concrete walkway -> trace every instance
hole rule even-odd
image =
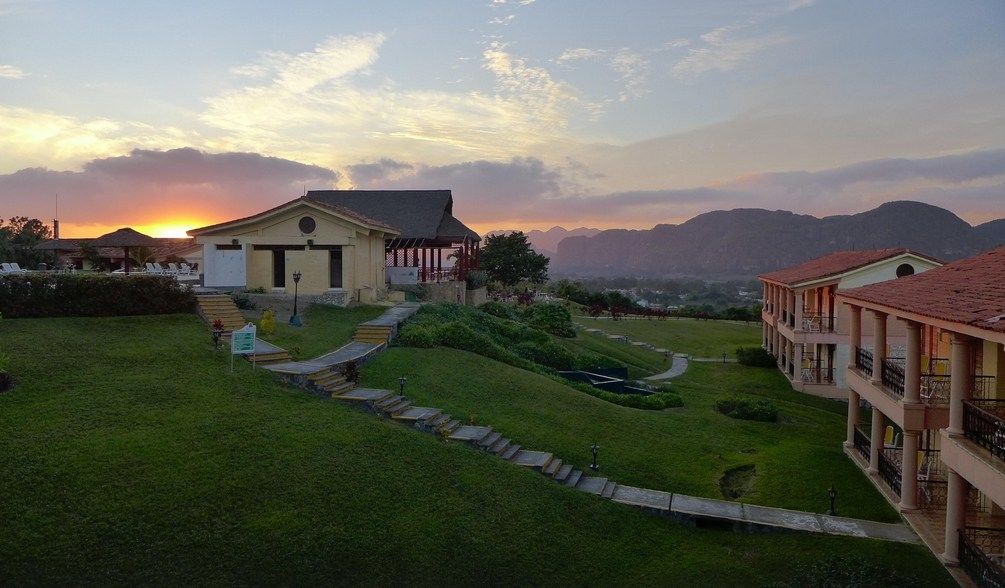
[[[677,377],[685,373],[688,367],[688,359],[686,355],[682,354],[674,354],[670,369],[658,374],[652,375],[643,379],[648,380],[665,380]]]

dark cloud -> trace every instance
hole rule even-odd
[[[352,181],[361,186],[369,185],[381,180],[385,180],[397,173],[415,168],[411,164],[394,160],[389,158],[382,158],[376,162],[370,163],[362,163],[348,166],[347,170]]]
[[[296,197],[305,188],[330,188],[339,178],[339,173],[326,168],[253,153],[208,153],[186,148],[164,151],[134,150],[127,155],[93,160],[77,172],[31,168],[0,176],[0,215],[20,214],[48,219],[54,213],[54,194],[60,195],[60,215],[65,222],[76,224],[148,224],[171,218],[202,220],[233,218],[256,210],[273,206],[279,201]]]

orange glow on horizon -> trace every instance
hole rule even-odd
[[[164,238],[189,238],[185,231],[212,224],[219,221],[186,219],[171,219],[152,222],[147,221],[141,224],[122,223],[113,225],[61,223],[60,230],[60,238],[95,238],[114,231],[124,227],[129,227],[139,232],[153,237]]]

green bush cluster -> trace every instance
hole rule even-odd
[[[716,406],[718,411],[732,418],[763,422],[774,422],[778,420],[778,408],[774,403],[766,399],[727,398],[717,401]]]
[[[560,304],[549,303],[547,304],[533,304],[524,311],[524,320],[528,325],[560,337],[571,337],[575,336],[571,315],[568,308]]]
[[[233,300],[238,309],[245,310],[252,310],[256,308],[256,304],[253,302],[248,294],[239,292],[231,294]]]
[[[21,275],[11,275],[0,278],[0,313],[9,318],[70,317],[77,316],[119,316],[165,314],[195,312],[195,295],[171,277],[161,276],[128,276],[29,273]]]
[[[520,320],[521,316],[520,310],[515,305],[494,301],[489,301],[479,306],[479,309],[495,317],[513,320]]]
[[[768,351],[760,347],[741,347],[736,350],[736,357],[739,364],[748,366],[759,367],[769,367],[774,368],[776,365],[776,360]]]
[[[563,382],[578,390],[611,403],[632,408],[647,410],[660,410],[683,406],[683,401],[678,394],[671,392],[658,392],[648,396],[636,394],[620,394],[603,390],[582,382]]]

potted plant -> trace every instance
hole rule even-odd
[[[8,356],[4,354],[0,354],[0,394],[13,388],[14,381],[12,376],[9,372],[9,367],[10,361]]]

